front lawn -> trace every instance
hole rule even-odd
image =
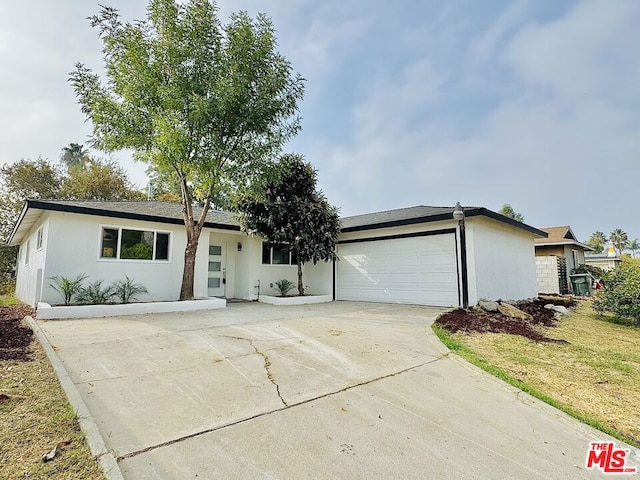
[[[522,336],[503,333],[479,333],[475,332],[451,334],[436,324],[434,329],[444,343],[461,356],[475,364],[589,424],[635,446],[640,446],[640,328],[616,324],[615,318],[597,314],[591,309],[591,302],[586,301],[580,303],[573,313],[560,319],[555,326],[535,326],[544,336],[568,342],[550,341],[535,341]]]

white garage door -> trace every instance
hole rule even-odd
[[[337,247],[340,259],[337,263],[336,294],[338,300],[402,303],[439,306],[459,306],[456,260],[455,238],[453,233],[447,234],[341,244]]]

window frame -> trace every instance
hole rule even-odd
[[[579,251],[576,249],[572,249],[572,254],[574,266],[573,268],[578,268],[579,266],[579,259],[580,261],[579,255]]]
[[[24,264],[25,266],[29,265],[30,257],[30,239],[28,239],[25,243],[25,251]]]
[[[296,266],[298,261],[294,262],[295,258],[293,253],[288,247],[288,243],[275,243],[264,241],[262,242],[261,257],[261,265],[278,266]],[[274,253],[274,247],[283,247],[287,247],[289,258],[289,263],[273,263]],[[269,261],[267,264],[264,260],[264,250],[268,245],[269,251]]]
[[[121,226],[101,224],[99,227],[98,238],[98,261],[115,262],[155,263],[171,263],[171,242],[172,232],[163,230],[149,228],[130,226]],[[123,231],[127,231],[148,232],[153,233],[152,254],[152,259],[121,258],[122,240]],[[117,232],[115,257],[107,257],[103,256],[104,230],[116,230]],[[157,259],[157,243],[159,234],[163,234],[167,235],[167,259]]]
[[[36,251],[42,250],[43,246],[43,235],[44,237],[43,231],[43,227],[39,227],[36,233]]]

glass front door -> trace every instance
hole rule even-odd
[[[223,297],[225,296],[225,289],[226,275],[224,257],[224,246],[220,244],[216,245],[209,245],[208,276],[208,296]]]

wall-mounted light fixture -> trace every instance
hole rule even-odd
[[[237,251],[240,252],[242,251],[242,244],[241,242],[237,242]]]

